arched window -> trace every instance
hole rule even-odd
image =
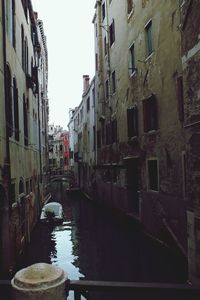
[[[6,101],[5,105],[6,109],[6,125],[9,138],[10,137],[12,136],[13,132],[13,123],[12,110],[13,112],[12,105],[12,98],[11,81],[11,74],[9,66],[7,64],[6,69]]]
[[[14,106],[14,124],[15,138],[18,142],[19,140],[19,114],[18,97],[18,90],[16,82],[16,80],[14,77],[13,82],[13,90]]]
[[[24,182],[23,178],[21,178],[19,184],[19,195],[23,193],[24,193]]]

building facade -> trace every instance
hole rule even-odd
[[[181,45],[182,67],[183,69],[182,74],[179,78],[179,104],[181,108],[181,116],[183,124],[185,136],[185,150],[183,153],[184,175],[184,195],[187,205],[188,242],[189,276],[193,282],[200,282],[200,209],[199,201],[200,199],[200,186],[199,182],[200,170],[200,159],[199,155],[200,147],[200,79],[199,71],[200,65],[200,22],[199,17],[200,5],[199,1],[181,1],[181,27],[182,41]]]
[[[111,206],[137,218],[144,226],[150,232],[157,237],[177,246],[185,255],[187,251],[185,202],[183,195],[183,177],[182,154],[184,150],[184,138],[182,126],[182,121],[179,117],[179,112],[177,92],[177,79],[182,71],[180,52],[181,35],[179,30],[180,20],[180,9],[178,1],[168,1],[164,4],[159,1],[125,1],[118,3],[114,1],[97,1],[95,17],[93,21],[95,29],[96,85],[98,104],[97,129],[97,186],[99,197]]]
[[[89,196],[129,217],[138,220],[147,232],[182,253],[188,260],[189,279],[194,283],[199,282],[200,272],[199,255],[200,251],[199,246],[200,215],[199,200],[200,196],[199,189],[199,152],[200,138],[199,123],[200,119],[199,68],[200,57],[199,26],[199,0],[168,1],[150,0],[132,0],[122,1],[100,0],[95,2],[95,13],[93,17],[95,45],[95,68],[94,87],[95,103],[93,129],[90,124],[88,112],[84,107],[87,103],[88,92],[84,93],[79,107],[73,110],[70,119],[70,142],[74,152],[74,160],[70,161],[75,168],[78,180],[81,187]],[[93,130],[95,139],[94,159],[90,159],[92,172],[84,171],[84,164],[90,169],[89,155],[94,139],[88,147],[88,142]],[[95,194],[91,193],[94,186]]]
[[[94,168],[96,164],[96,113],[95,82],[95,78],[93,78],[90,83],[90,79],[88,75],[83,75],[83,89],[82,100],[79,106],[74,109],[75,110],[70,110],[70,120],[68,125],[69,131],[71,160],[70,169],[74,171],[75,176],[79,185],[84,192],[91,195],[92,191],[92,179],[94,179]]]
[[[0,115],[0,162],[1,170],[0,174],[1,212],[2,217],[1,221],[0,230],[1,241],[0,246],[1,259],[0,263],[2,272],[6,273],[14,267],[17,258],[23,249],[25,244],[30,238],[30,233],[36,223],[40,208],[43,202],[44,192],[44,180],[42,172],[46,162],[46,141],[41,139],[41,118],[42,92],[45,99],[45,107],[44,105],[45,116],[43,122],[45,128],[47,126],[48,116],[47,79],[47,53],[45,39],[43,42],[40,28],[33,10],[31,1],[23,1],[5,0],[1,2],[0,14],[1,12],[1,45],[0,54],[1,74]]]

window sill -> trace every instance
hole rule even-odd
[[[112,49],[114,47],[115,43],[115,41],[110,45],[110,49]]]
[[[133,15],[134,10],[133,9],[132,7],[132,11],[131,9],[130,13],[127,14],[127,20],[129,21]]]
[[[154,50],[145,60],[145,62],[149,61],[154,54]]]
[[[134,78],[137,74],[137,71],[135,67],[135,69],[130,75],[129,74],[130,78]]]
[[[158,133],[158,130],[152,130],[145,132],[145,135],[153,135]]]

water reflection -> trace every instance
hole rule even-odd
[[[65,193],[65,183],[55,182],[51,185],[52,201],[57,201],[62,203],[65,215],[65,221],[62,225],[55,227],[50,227],[43,224],[38,224],[33,232],[30,245],[27,247],[20,263],[19,268],[38,262],[42,262],[51,263],[59,266],[64,269],[70,279],[78,279],[116,281],[168,282],[185,282],[187,279],[187,267],[185,259],[181,258],[174,254],[168,249],[159,245],[147,237],[141,232],[133,227],[128,226],[114,216],[108,213],[94,202],[77,196],[70,196]],[[73,299],[71,292],[68,299]],[[98,299],[96,295],[94,299]]]

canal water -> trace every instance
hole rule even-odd
[[[94,201],[90,200],[79,194],[70,195],[65,192],[65,183],[55,182],[50,185],[53,202],[57,201],[63,204],[65,216],[65,220],[63,224],[53,228],[47,226],[38,222],[31,236],[31,242],[26,248],[18,264],[17,269],[19,269],[38,262],[44,262],[54,264],[61,267],[68,274],[68,278],[72,280],[80,279],[104,281],[124,281],[185,283],[187,280],[187,265],[185,259],[172,252],[166,247],[156,242],[147,236],[138,228],[126,223],[114,214],[106,210]],[[73,299],[71,291],[68,300]],[[100,298],[96,296],[95,299],[108,299],[105,297]],[[108,300],[113,298],[109,294]],[[124,295],[118,299],[125,299]],[[115,295],[113,299],[117,299]]]

